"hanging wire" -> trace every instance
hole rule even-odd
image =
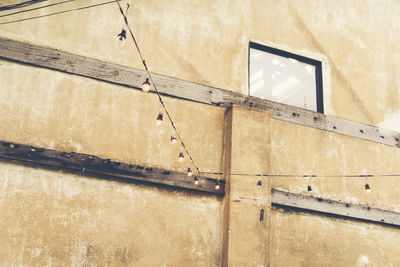
[[[58,12],[48,14],[39,16],[32,17],[16,20],[4,22],[0,23],[0,25],[15,23],[25,21],[30,20],[47,17],[60,14],[67,13],[69,12],[82,10],[91,8],[108,4],[121,1],[122,0],[112,0],[114,1],[109,1],[96,4],[82,7],[73,9],[70,9]]]
[[[22,2],[15,4],[5,6],[1,7],[0,6],[0,11],[15,9],[25,7],[30,5],[35,4],[42,2],[49,1],[47,0],[31,0],[23,2]]]
[[[30,20],[40,18],[61,14],[69,12],[83,10],[116,2],[123,17],[126,25],[134,42],[136,48],[142,61],[144,67],[150,79],[157,94],[159,101],[163,108],[176,135],[189,158],[195,167],[199,175],[203,174],[212,175],[224,175],[224,172],[201,172],[198,166],[193,159],[190,153],[186,147],[174,123],[170,114],[167,109],[159,91],[148,68],[138,44],[128,23],[127,16],[126,16],[129,8],[129,4],[127,4],[126,12],[123,11],[119,2],[123,0],[113,0],[96,4],[73,9],[66,10],[49,14],[5,22],[0,23],[0,25],[8,24]],[[301,174],[269,174],[247,173],[232,173],[228,175],[234,176],[279,177],[286,177],[297,178],[301,177],[318,178],[356,178],[379,177],[400,177],[400,174],[367,174],[345,175],[318,175],[314,174],[310,175]],[[0,7],[0,11],[21,8],[30,5],[46,1],[48,0],[33,0],[3,7]],[[65,3],[75,1],[73,0],[66,0],[63,1],[39,7],[3,15],[0,15],[0,17],[4,17],[25,12],[36,10]]]
[[[56,3],[43,6],[29,9],[16,12],[2,15],[0,15],[0,18],[3,17],[9,16],[21,13],[23,13],[36,10],[44,8],[58,5],[73,1],[76,1],[74,0],[64,0],[66,1],[58,2]]]
[[[221,172],[200,172],[200,170],[187,149],[182,139],[177,130],[171,117],[155,84],[151,74],[147,66],[138,44],[128,23],[127,16],[123,11],[121,6],[119,2],[117,2],[120,11],[124,19],[124,21],[127,27],[134,42],[136,48],[142,61],[144,67],[151,81],[156,92],[160,102],[165,112],[176,135],[180,141],[182,146],[185,150],[196,169],[199,175],[203,174],[216,175],[225,175]],[[235,176],[242,176],[279,177],[292,177],[327,178],[331,178],[338,177],[336,178],[349,177],[395,177],[400,176],[400,174],[383,174],[379,175],[373,174],[347,175],[314,175],[316,174],[308,175],[284,174],[262,174],[236,173],[232,173],[228,175]],[[130,5],[128,4],[126,14]],[[219,178],[216,184],[219,185]]]
[[[300,177],[319,178],[358,178],[377,177],[400,177],[400,174],[367,174],[345,175],[318,175],[314,174],[310,175],[302,174],[259,174],[253,173],[255,174],[247,173],[232,173],[227,175],[236,176],[257,176],[278,177],[289,177],[296,178]],[[201,174],[214,175],[224,175],[224,173],[220,172],[201,172]]]
[[[151,73],[148,68],[141,51],[138,44],[128,23],[127,17],[126,14],[128,10],[129,6],[128,4],[126,12],[125,14],[119,2],[117,2],[120,11],[123,17],[125,23],[134,42],[136,48],[138,52],[144,67],[155,90],[158,97],[159,101],[167,116],[176,136],[179,140],[183,148],[199,174],[201,173],[199,168],[197,164],[196,164],[188,150],[185,145],[180,135],[177,130],[170,114],[167,109],[159,91],[156,86]]]

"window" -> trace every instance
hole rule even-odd
[[[321,62],[319,61],[284,51],[251,42],[249,49],[249,94],[253,96],[298,107],[323,113],[323,100],[322,73]]]

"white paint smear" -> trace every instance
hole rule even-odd
[[[400,132],[400,110],[393,112],[386,115],[384,120],[376,125],[379,127],[391,130],[398,132]]]
[[[366,266],[370,266],[370,262],[368,257],[364,255],[362,255],[358,258],[357,263],[356,267],[357,266],[362,267]]]

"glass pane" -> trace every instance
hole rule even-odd
[[[290,105],[315,111],[317,111],[316,101],[316,90],[315,67],[316,66],[301,62],[292,58],[287,58],[252,48],[250,48],[250,95],[261,98]]]

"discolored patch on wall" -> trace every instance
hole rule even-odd
[[[400,132],[400,110],[396,110],[398,111],[393,111],[389,113],[387,113],[383,121],[378,123],[378,125],[376,126],[383,128],[395,131]]]

